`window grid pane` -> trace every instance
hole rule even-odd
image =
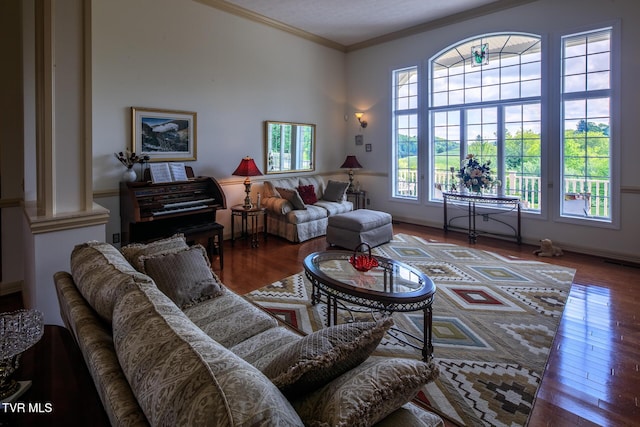
[[[418,79],[417,66],[395,71],[393,75],[394,81],[394,98],[393,103],[394,125],[393,176],[393,196],[413,199],[417,199],[418,191],[417,169],[418,149],[418,118],[417,114],[418,98]],[[442,78],[439,83],[446,87],[446,79]]]
[[[506,194],[519,196],[526,201],[524,208],[541,210],[542,206],[541,193],[541,128],[540,103],[504,107],[506,122],[505,131],[505,166],[506,170],[504,186]]]
[[[432,125],[432,150],[434,154],[433,179],[437,186],[451,188],[451,177],[444,176],[451,165],[457,170],[462,159],[469,153],[476,155],[481,162],[490,160],[493,177],[501,181],[506,194],[521,196],[525,210],[540,211],[541,173],[541,115],[540,111],[541,83],[541,46],[539,37],[516,34],[504,34],[464,42],[432,60],[431,65],[442,75],[442,69],[448,66],[450,70],[449,77],[456,75],[456,85],[449,84],[449,89],[446,94],[442,92],[442,86],[438,86],[440,93],[432,97],[431,111]],[[464,114],[464,149],[461,150],[460,139],[452,136],[443,130],[442,107],[457,105],[463,106],[475,102],[474,106],[456,110],[459,116]],[[483,43],[489,43],[489,63],[478,66],[471,66],[471,46],[477,46]],[[523,96],[529,99],[527,104],[512,104]],[[438,199],[438,192],[434,191],[431,199]],[[460,84],[460,78],[464,78],[464,91]]]
[[[443,190],[450,189],[452,185],[457,185],[457,179],[451,171],[451,167],[457,170],[460,166],[460,110],[434,112],[432,119],[435,125],[434,132],[433,167],[435,171],[435,178],[434,185],[436,189]],[[435,198],[440,199],[442,198],[439,191]]]
[[[611,161],[610,114],[611,62],[611,28],[584,34],[570,36],[563,38],[563,113],[562,170],[563,176],[562,215],[581,218],[593,218],[611,221]],[[572,94],[570,99],[565,94]],[[607,96],[603,97],[603,91]]]

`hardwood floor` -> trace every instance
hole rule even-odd
[[[394,232],[412,234],[425,238],[445,242],[571,267],[577,270],[562,320],[559,327],[528,426],[637,426],[640,419],[640,321],[637,316],[640,311],[640,266],[613,262],[601,258],[568,252],[557,258],[538,258],[531,253],[536,248],[481,236],[476,245],[470,245],[463,233],[445,233],[439,229],[406,224],[394,224]],[[270,235],[266,243],[261,239],[259,248],[251,248],[248,243],[239,239],[232,248],[231,241],[225,241],[225,268],[220,272],[217,261],[213,263],[214,270],[227,286],[239,293],[245,293],[302,270],[302,260],[310,253],[327,249],[325,239],[319,238],[299,244],[293,244]],[[0,312],[18,308],[20,299],[14,295],[0,298]]]
[[[476,245],[471,245],[463,233],[445,233],[440,229],[404,224],[394,224],[394,232],[417,235],[421,237],[533,260],[566,266],[576,269],[574,281],[528,426],[630,426],[640,424],[640,367],[640,321],[635,313],[640,313],[640,266],[618,263],[592,256],[568,252],[558,258],[539,258],[532,254],[535,247],[480,236]],[[236,242],[235,248],[225,249],[225,270],[219,274],[223,282],[238,292],[245,293],[292,274],[302,271],[301,262],[311,252],[326,250],[326,241],[321,237],[295,246],[271,235],[267,242],[260,242],[260,248],[252,249],[242,241]]]

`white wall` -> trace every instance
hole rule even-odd
[[[640,72],[637,43],[640,38],[640,18],[635,0],[602,1],[598,0],[541,0],[526,5],[459,23],[369,48],[352,52],[347,55],[347,76],[348,102],[351,108],[365,110],[369,125],[365,132],[365,142],[372,142],[373,149],[369,154],[360,146],[356,147],[351,139],[353,131],[349,129],[350,144],[366,170],[367,175],[361,178],[364,186],[371,191],[372,207],[390,212],[396,217],[438,227],[442,227],[442,204],[400,202],[390,198],[390,179],[391,131],[390,122],[391,70],[414,65],[425,67],[429,58],[442,49],[462,39],[491,32],[520,31],[540,34],[544,40],[557,44],[561,33],[569,33],[611,24],[616,20],[621,20],[621,77],[620,110],[621,114],[620,147],[621,185],[625,190],[620,196],[621,215],[619,229],[582,226],[558,221],[553,212],[537,216],[526,215],[523,219],[523,236],[529,243],[548,237],[565,247],[586,252],[639,261],[640,222],[636,219],[640,208],[640,189],[637,178],[637,161],[640,157],[640,146],[637,142],[637,122],[640,112],[637,96],[640,91],[640,82],[637,78]],[[547,139],[551,150],[559,148],[559,132],[549,132]],[[547,96],[552,95],[557,110],[557,87],[550,87]],[[546,45],[551,56],[560,54],[556,46]],[[421,84],[427,85],[426,76],[423,72]],[[550,209],[557,208],[553,200],[549,200]],[[423,143],[429,138],[424,132]],[[552,175],[549,181],[559,181]],[[552,168],[554,161],[547,166]]]
[[[112,154],[131,146],[130,106],[193,111],[197,113],[197,161],[190,164],[197,174],[211,176],[222,182],[228,180],[225,190],[228,206],[243,202],[242,179],[230,175],[245,155],[252,156],[263,171],[263,120],[297,121],[317,124],[316,171],[335,170],[344,158],[344,109],[346,97],[344,54],[266,26],[243,19],[190,0],[95,0],[93,6],[93,118],[94,190],[116,190],[123,170]],[[112,210],[112,220],[106,229],[117,230],[118,210]],[[117,201],[98,201],[112,208]]]
[[[244,155],[254,156],[262,169],[263,145],[262,124],[264,120],[287,120],[317,123],[317,172],[334,172],[347,154],[355,154],[366,169],[356,172],[356,177],[369,192],[372,208],[389,211],[396,217],[441,227],[442,207],[438,205],[400,203],[389,198],[390,126],[389,120],[390,72],[393,68],[423,63],[435,52],[463,38],[487,32],[509,30],[534,32],[553,38],[563,31],[601,24],[620,18],[622,22],[622,70],[621,185],[629,190],[621,195],[621,229],[614,230],[554,223],[551,215],[539,219],[525,217],[523,231],[528,241],[550,236],[567,247],[637,259],[636,241],[640,235],[639,225],[634,216],[640,210],[635,164],[640,148],[634,141],[634,124],[639,112],[634,96],[638,91],[639,58],[635,53],[640,28],[633,0],[599,1],[570,0],[559,2],[544,0],[344,55],[339,52],[189,0],[94,0],[92,25],[93,87],[93,190],[106,194],[116,193],[122,169],[112,154],[130,145],[130,106],[138,106],[196,111],[198,115],[198,161],[191,164],[198,174],[213,176],[223,184],[229,205],[242,202],[243,195],[242,180],[229,176]],[[111,210],[111,220],[106,228],[106,239],[119,230],[118,197],[111,196],[98,201]],[[357,110],[365,110],[369,127],[361,131],[352,115]],[[355,133],[364,133],[365,143],[372,143],[373,151],[367,152],[352,141]]]
[[[25,272],[25,283],[38,284],[34,286],[24,286],[23,291],[23,299],[26,308],[36,308],[43,312],[45,324],[63,325],[55,287],[53,283],[53,275],[59,271],[70,271],[70,255],[75,245],[92,240],[101,240],[106,228],[102,225],[32,235],[25,223],[24,233],[27,237],[25,245],[33,256],[25,260],[26,267]]]

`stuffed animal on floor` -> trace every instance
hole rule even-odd
[[[549,239],[541,239],[540,242],[540,249],[534,251],[533,253],[538,256],[545,257],[554,257],[563,255],[563,251],[558,247],[553,245],[552,241]]]

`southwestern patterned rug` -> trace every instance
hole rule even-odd
[[[439,379],[425,387],[416,399],[428,408],[461,425],[517,426],[526,424],[571,285],[575,270],[569,268],[513,257],[504,257],[495,253],[398,234],[391,242],[373,249],[373,254],[398,260],[417,267],[430,276],[438,287],[433,307],[433,331],[434,357],[442,370]],[[302,272],[247,294],[249,298],[299,329],[309,333],[326,325],[326,305],[322,303],[314,306],[310,305],[311,285]],[[395,338],[404,336],[393,330],[381,343],[375,354],[384,356],[420,358],[420,351]],[[420,336],[423,325],[421,313],[395,313],[394,320],[398,329]],[[341,322],[352,319],[365,320],[370,314],[340,310]]]

